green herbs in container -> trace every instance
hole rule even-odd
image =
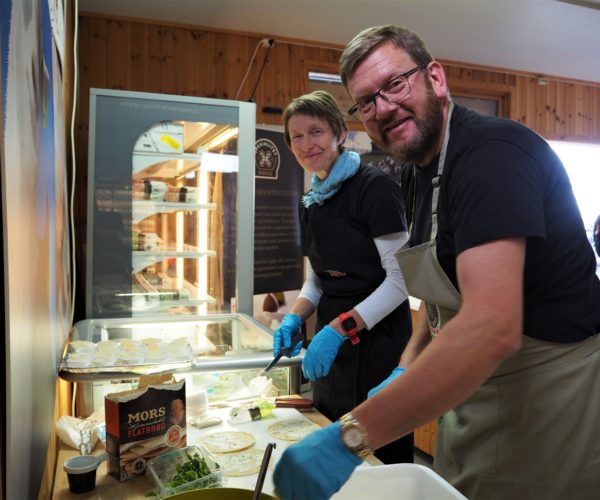
[[[155,493],[159,498],[181,492],[199,489],[220,487],[222,483],[222,468],[203,445],[190,446],[172,451],[155,457],[148,462],[147,473],[153,480],[156,486]]]

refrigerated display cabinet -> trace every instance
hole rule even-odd
[[[86,319],[160,315],[225,313],[236,312],[252,314],[255,104],[246,102],[108,90],[92,89],[90,107],[88,194],[88,223],[86,261]]]

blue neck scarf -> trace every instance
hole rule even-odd
[[[312,189],[302,198],[302,202],[306,208],[315,203],[321,204],[327,199],[336,194],[340,188],[343,181],[355,175],[360,165],[360,158],[357,153],[350,151],[344,151],[334,164],[328,175],[324,180],[320,180],[316,174],[312,175],[311,185]]]

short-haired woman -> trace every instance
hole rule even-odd
[[[411,334],[411,319],[406,287],[394,254],[408,239],[400,188],[393,179],[378,169],[361,164],[359,154],[343,149],[348,130],[345,119],[333,96],[326,91],[315,91],[292,100],[284,112],[285,140],[301,167],[312,175],[312,188],[302,199],[300,205],[301,242],[304,255],[308,257],[307,277],[297,300],[274,334],[274,353],[278,354],[282,347],[294,347],[293,354],[299,353],[300,345],[290,346],[291,340],[306,319],[317,310],[317,333],[311,341],[305,354],[302,367],[305,375],[313,383],[313,401],[316,408],[331,420],[336,420],[366,399],[369,391],[380,384],[398,364],[402,352]],[[376,456],[385,463],[413,462],[413,438],[411,434],[377,451]]]

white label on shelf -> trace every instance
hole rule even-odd
[[[221,172],[225,173],[230,172],[239,172],[239,157],[236,155],[228,155],[205,152],[202,153],[201,166],[204,171],[217,172]]]

